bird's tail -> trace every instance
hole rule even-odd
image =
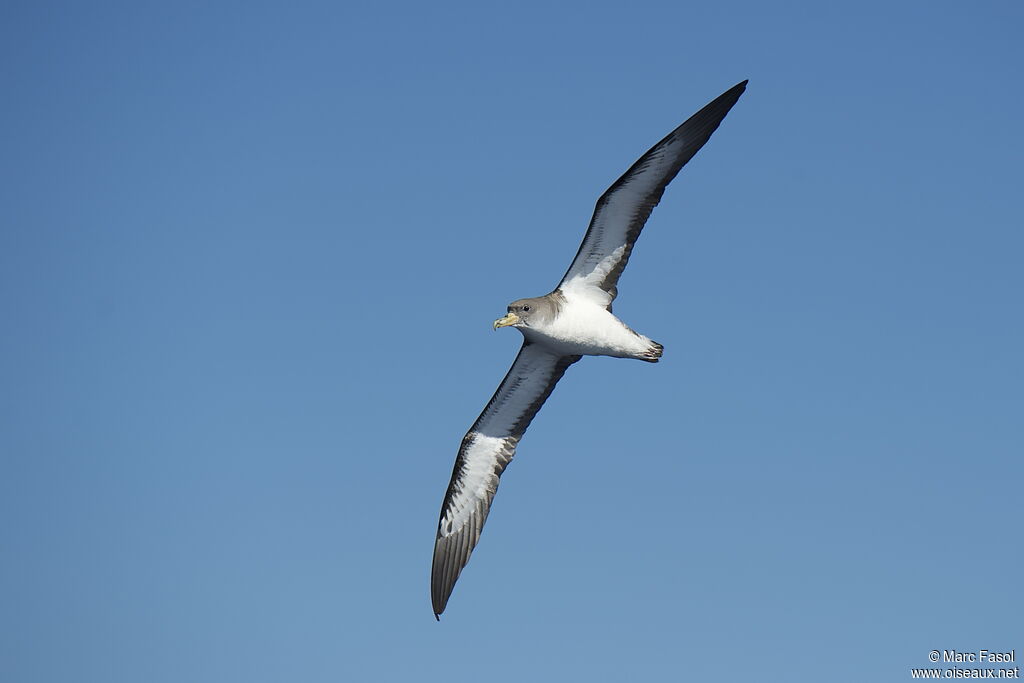
[[[638,357],[638,359],[648,362],[654,363],[658,362],[662,355],[664,347],[660,344],[650,340],[650,346],[642,353]]]

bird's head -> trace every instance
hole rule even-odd
[[[507,306],[507,315],[495,321],[493,325],[495,330],[500,327],[512,326],[517,328],[528,327],[533,323],[552,318],[556,312],[554,303],[545,297],[516,300]]]

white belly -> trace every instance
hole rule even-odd
[[[603,355],[616,357],[635,358],[648,352],[652,343],[650,339],[633,331],[602,306],[585,300],[566,301],[556,319],[541,327],[520,328],[526,338],[535,343],[542,344],[560,354],[585,355]]]

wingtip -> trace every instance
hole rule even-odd
[[[435,619],[438,623],[440,620],[440,615],[436,613],[434,615],[435,617]]]

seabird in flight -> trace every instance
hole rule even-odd
[[[443,612],[457,580],[478,541],[502,473],[514,455],[519,440],[565,370],[585,355],[601,355],[657,362],[662,354],[662,345],[632,330],[611,312],[618,281],[642,228],[669,183],[710,137],[744,91],[747,81],[743,81],[713,100],[645,153],[599,198],[586,235],[570,267],[554,291],[543,296],[516,300],[507,306],[507,314],[494,322],[494,328],[513,326],[524,335],[523,346],[498,389],[462,441],[441,510],[432,564],[431,597],[436,619]]]

